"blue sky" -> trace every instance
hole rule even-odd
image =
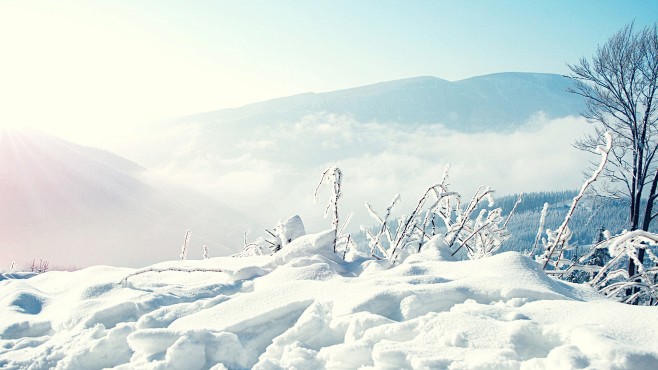
[[[565,64],[593,54],[597,45],[632,20],[640,27],[658,21],[658,1],[291,1],[29,1],[0,1],[0,42],[3,46],[3,57],[0,61],[0,98],[7,104],[0,121],[48,127],[64,136],[92,130],[91,122],[120,129],[146,121],[246,104],[250,102],[310,91],[320,92],[421,75],[431,75],[451,80],[504,71],[567,73]]]

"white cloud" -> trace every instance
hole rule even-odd
[[[263,126],[229,147],[216,148],[203,146],[199,141],[205,136],[189,130],[185,145],[184,156],[174,159],[178,165],[166,167],[168,172],[232,205],[273,223],[294,213],[300,213],[312,229],[329,226],[329,222],[321,218],[323,207],[312,202],[312,194],[322,171],[330,165],[339,165],[344,173],[344,194],[342,205],[344,211],[352,210],[356,212],[354,223],[370,222],[363,204],[367,201],[382,210],[394,194],[401,193],[403,202],[398,211],[408,211],[425,189],[439,181],[446,165],[451,164],[450,179],[453,189],[469,197],[479,185],[491,186],[500,195],[532,191],[574,189],[580,186],[583,178],[581,172],[587,168],[588,155],[570,145],[588,129],[583,119],[572,117],[553,120],[537,115],[525,129],[510,133],[463,133],[448,130],[439,125],[411,126],[358,122],[350,117],[321,114],[307,117],[291,126]]]

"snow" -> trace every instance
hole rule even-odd
[[[290,241],[297,239],[297,238],[306,234],[302,219],[299,215],[294,215],[285,221],[282,232],[284,236],[286,245]]]
[[[147,267],[148,271],[99,265],[74,272],[53,271],[40,274],[3,274],[0,279],[0,368],[7,369],[320,369],[401,369],[655,369],[658,362],[658,328],[655,307],[629,306],[604,299],[589,287],[555,280],[543,273],[537,263],[516,252],[508,252],[473,261],[455,261],[437,239],[396,265],[357,256],[346,262],[333,253],[333,231],[298,236],[274,256],[220,257],[195,261],[171,261]],[[222,272],[155,272],[168,268],[217,270]]]

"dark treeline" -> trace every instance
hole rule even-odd
[[[508,225],[510,237],[503,245],[502,250],[509,250],[524,251],[532,249],[536,236],[543,204],[548,202],[549,206],[544,226],[548,229],[555,229],[562,223],[577,191],[558,191],[556,192],[541,192],[524,194],[522,200]],[[579,204],[569,224],[572,233],[571,244],[583,247],[591,245],[598,237],[600,228],[608,229],[612,235],[616,235],[628,227],[628,201],[599,197],[591,195],[584,198]],[[516,201],[518,195],[511,195],[496,199],[496,206],[503,208],[503,214],[508,214]],[[540,243],[537,253],[542,250]],[[541,237],[546,237],[544,232]]]

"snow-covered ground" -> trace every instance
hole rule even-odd
[[[201,261],[176,261],[150,266],[155,269],[182,268],[219,269],[223,272],[147,272],[131,276],[137,269],[97,266],[74,272],[53,271],[34,276],[3,274],[0,283],[0,368],[5,369],[246,369],[319,369],[323,368],[432,369],[658,369],[658,324],[656,307],[638,307],[612,302],[598,296],[590,287],[556,281],[546,276],[533,261],[513,251],[475,261],[453,261],[429,242],[423,251],[392,267],[385,262],[357,258],[345,263],[332,252],[333,233],[326,232],[300,237],[273,256],[215,258]]]

